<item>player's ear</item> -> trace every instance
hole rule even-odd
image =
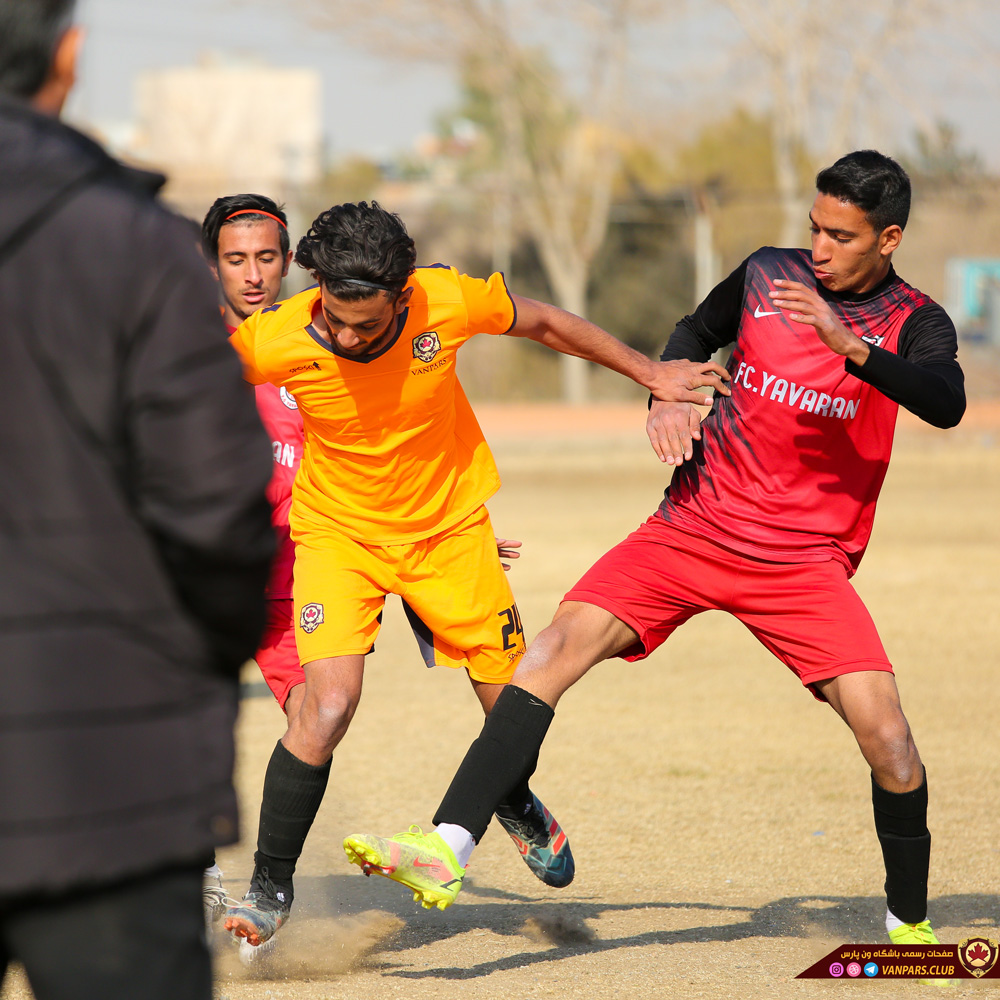
[[[883,256],[889,256],[897,249],[900,244],[902,236],[902,230],[900,226],[896,225],[890,225],[883,230],[879,236],[880,252]]]
[[[84,34],[82,28],[77,25],[71,25],[62,35],[57,43],[47,77],[39,91],[32,97],[31,102],[35,108],[46,114],[58,116],[76,80],[76,73]]]
[[[292,261],[293,257],[293,251],[289,250],[285,257],[284,265],[282,273],[282,277],[287,277],[290,265]]]
[[[409,303],[413,290],[413,286],[411,285],[403,289],[397,298],[395,304],[395,311],[397,314],[403,311]]]

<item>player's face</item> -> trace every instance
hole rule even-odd
[[[825,288],[833,292],[861,294],[874,288],[888,273],[891,254],[899,244],[901,233],[899,226],[891,226],[877,234],[867,219],[863,210],[848,202],[841,201],[830,195],[819,193],[815,199],[810,215],[812,258],[815,275]]]
[[[372,297],[356,301],[348,301],[338,298],[322,287],[321,295],[322,311],[325,328],[330,338],[343,353],[355,356],[363,356],[377,352],[389,341],[395,332],[396,318],[406,308],[413,288],[406,288],[395,298],[388,292],[378,291]]]
[[[225,225],[220,229],[217,260],[213,270],[221,285],[226,322],[235,327],[259,309],[272,305],[278,298],[283,277],[287,274],[292,253],[282,255],[278,222],[268,219],[246,223],[236,222]]]

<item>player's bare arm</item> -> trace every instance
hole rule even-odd
[[[646,423],[646,430],[654,451],[661,462],[678,467],[686,460],[691,460],[693,453],[693,442],[701,439],[700,425],[702,417],[700,411],[689,403],[669,403],[653,398]]]
[[[768,292],[775,305],[788,312],[789,318],[795,322],[813,326],[822,341],[833,351],[860,366],[864,364],[870,352],[867,344],[843,325],[836,317],[828,304],[815,289],[799,282],[782,279],[774,279],[777,289]]]
[[[514,295],[517,319],[509,334],[531,339],[561,353],[583,358],[618,372],[649,389],[655,398],[667,401],[710,405],[712,397],[695,390],[709,386],[726,395],[730,394],[724,380],[729,380],[729,374],[723,367],[713,362],[669,361],[665,362],[653,361],[594,324],[555,306]]]

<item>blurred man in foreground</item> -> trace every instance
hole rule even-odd
[[[0,346],[0,659],[4,695],[0,711],[0,975],[14,959],[22,963],[37,997],[210,998],[211,971],[201,911],[202,871],[214,847],[236,840],[236,803],[231,781],[238,667],[254,652],[263,624],[263,593],[273,541],[264,493],[271,466],[267,444],[219,318],[211,279],[192,247],[188,228],[154,201],[162,179],[127,171],[89,140],[56,121],[73,81],[81,34],[72,26],[73,0],[0,0],[0,309],[5,330]],[[158,934],[150,935],[146,916],[157,914]]]

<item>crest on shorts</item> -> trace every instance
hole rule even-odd
[[[305,605],[301,608],[299,625],[306,633],[312,633],[324,620],[324,612],[323,605],[318,603],[310,603]]]
[[[278,392],[281,400],[285,406],[291,409],[298,409],[298,405],[295,399],[283,385]]]
[[[436,332],[430,331],[419,335],[413,339],[413,356],[418,359],[424,362],[430,362],[440,352],[441,348],[440,340]]]
[[[987,974],[997,962],[999,952],[997,941],[985,938],[978,937],[964,940],[957,946],[958,957],[963,967],[974,977],[979,978]]]

